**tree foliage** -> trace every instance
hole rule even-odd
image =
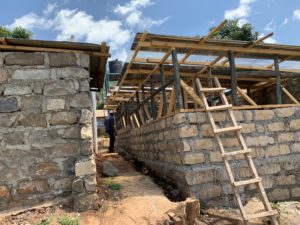
[[[20,27],[15,27],[15,28],[11,30],[3,26],[0,26],[0,37],[16,38],[25,39],[31,39],[32,35],[31,31],[27,29]]]
[[[214,39],[216,39],[221,40],[219,39],[232,40],[251,41],[257,40],[259,33],[255,31],[252,25],[253,24],[248,23],[242,24],[244,25],[239,25],[239,21],[237,20],[229,20],[226,25],[221,28],[221,29],[214,33],[213,38]],[[213,27],[209,30],[211,30],[215,27]]]

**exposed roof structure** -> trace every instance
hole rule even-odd
[[[92,79],[90,84],[92,89],[99,90],[102,88],[105,74],[107,60],[110,56],[109,51],[109,46],[107,46],[105,42],[100,45],[84,43],[68,42],[55,41],[33,40],[22,39],[4,38],[0,38],[0,51],[13,51],[15,52],[19,51],[26,52],[44,52],[67,53],[84,53],[90,55],[90,75]]]
[[[232,76],[228,54],[230,51],[234,56],[238,85],[239,88],[244,89],[249,88],[253,90],[258,89],[275,82],[276,75],[279,71],[283,83],[287,79],[300,76],[300,46],[268,44],[262,42],[273,35],[273,32],[253,42],[236,41],[228,40],[215,40],[211,39],[212,35],[219,29],[226,24],[227,21],[223,21],[220,25],[213,29],[210,33],[203,37],[192,37],[161,35],[146,33],[137,33],[131,47],[133,54],[129,63],[125,64],[117,87],[112,89],[106,103],[107,108],[116,108],[122,101],[127,101],[144,87],[150,87],[150,79],[153,74],[154,89],[160,86],[160,68],[162,64],[164,68],[164,74],[167,80],[173,78],[173,63],[171,59],[172,50],[176,50],[178,60],[180,77],[188,83],[197,78],[205,78],[209,76],[217,76],[223,86],[230,89]],[[277,72],[274,65],[275,61],[281,64]]]

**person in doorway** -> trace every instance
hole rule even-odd
[[[115,122],[114,113],[112,109],[111,111],[110,109],[109,114],[106,118],[104,123],[106,132],[107,134],[108,132],[110,140],[109,151],[110,153],[114,152],[115,133],[115,129],[114,126]]]

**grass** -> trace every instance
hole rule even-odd
[[[36,225],[50,225],[50,220],[49,219],[47,220],[42,221],[38,224]]]
[[[109,186],[108,187],[112,190],[120,190],[122,186],[120,186],[122,185],[113,181],[115,180],[113,180],[114,178],[108,178],[105,180],[105,184]]]
[[[79,216],[73,217],[63,216],[59,218],[58,217],[57,221],[59,225],[79,225]]]

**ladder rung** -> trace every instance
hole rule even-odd
[[[237,131],[242,129],[242,127],[240,126],[232,126],[234,127],[229,127],[217,129],[214,130],[214,133],[217,134],[226,132]]]
[[[226,90],[226,88],[218,87],[214,88],[202,88],[201,87],[200,92],[221,92],[225,90]]]
[[[263,180],[259,177],[257,178],[255,178],[247,180],[235,182],[233,182],[233,184],[235,187],[251,184],[260,182]]]
[[[223,153],[220,155],[223,157],[228,157],[237,155],[251,153],[251,149],[247,149],[245,150],[241,150],[229,152]]]
[[[222,110],[231,109],[233,106],[230,104],[226,105],[213,106],[209,107],[205,110],[210,111],[215,111]]]
[[[257,218],[272,216],[278,215],[278,212],[275,210],[270,210],[272,211],[267,211],[259,213],[253,214],[249,214],[244,217],[247,217],[243,219],[248,220],[249,220]]]

